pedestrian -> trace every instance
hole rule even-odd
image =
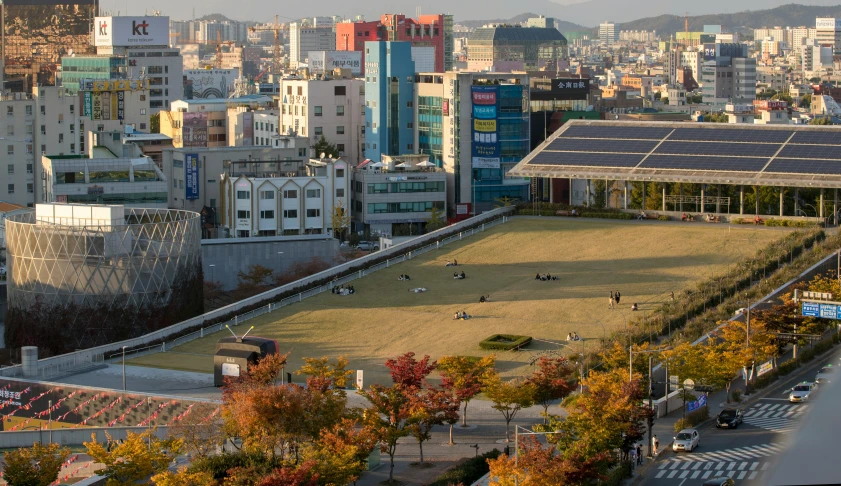
[[[637,462],[637,457],[636,459],[637,452],[636,448],[632,447],[630,451],[630,461],[632,468]]]
[[[670,300],[673,301],[675,300],[674,294],[673,290],[671,293],[670,291]]]
[[[620,302],[620,292],[617,290],[615,293],[615,299],[617,306]]]
[[[611,310],[614,306],[614,303],[615,299],[612,291],[610,292],[609,301],[609,307]]]
[[[642,445],[638,443],[637,448],[637,461],[638,465],[642,465],[643,464]]]
[[[652,439],[652,451],[655,456],[658,454],[659,441],[656,435],[654,435]]]

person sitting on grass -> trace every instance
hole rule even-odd
[[[459,276],[460,279],[465,279],[466,277],[465,272],[464,274],[463,270]]]
[[[539,280],[541,279],[541,275],[540,274],[536,274],[535,280]]]
[[[454,272],[453,277],[454,279],[458,279],[459,277],[458,273],[456,272]]]
[[[631,310],[633,311],[637,311],[638,309],[638,305],[637,303],[633,303],[632,306]]]
[[[469,319],[471,316],[468,315],[466,311],[462,312],[462,319],[465,320]]]
[[[486,301],[485,297],[484,296],[483,294],[480,298],[479,302],[481,303],[485,303]]]
[[[457,311],[454,316],[453,320],[456,320],[461,319],[462,315],[461,315],[460,311]]]
[[[458,263],[456,259],[453,260],[453,265],[456,266],[458,266]]]
[[[452,262],[448,260],[449,261],[447,261],[445,266],[448,267],[453,266]]]

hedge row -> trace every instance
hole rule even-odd
[[[632,220],[633,215],[629,213],[615,212],[604,212],[600,210],[597,212],[592,212],[585,209],[579,211],[579,217],[605,219]],[[527,208],[519,209],[518,207],[517,215],[528,216],[546,216],[553,217],[558,216],[555,210],[538,209],[538,210]]]
[[[709,418],[709,410],[707,406],[704,406],[697,410],[686,414],[685,418],[682,418],[675,422],[674,427],[674,431],[677,432],[687,428],[692,428],[700,424]]]
[[[453,486],[461,484],[465,485],[469,485],[480,479],[489,472],[488,460],[498,458],[501,454],[498,448],[476,457],[471,458],[456,466],[446,471],[427,486]]]
[[[803,228],[817,226],[820,224],[814,221],[802,220],[774,219],[766,219],[762,221],[762,225],[769,227],[792,227]],[[741,224],[746,221],[753,222],[754,218],[732,218],[730,223],[737,224]]]
[[[508,350],[517,349],[527,345],[532,341],[532,337],[528,336],[501,334],[495,334],[478,343],[481,349],[490,350]]]
[[[622,461],[616,468],[609,472],[606,479],[599,482],[600,485],[609,486],[620,486],[624,484],[625,479],[632,477],[632,466],[630,462]]]

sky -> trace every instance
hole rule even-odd
[[[565,0],[566,5],[548,0],[460,0],[456,2],[441,0],[368,0],[364,1],[322,0],[315,2],[280,2],[276,0],[180,0],[175,2],[170,0],[147,0],[141,3],[122,0],[101,0],[101,9],[116,15],[118,11],[123,15],[149,15],[156,9],[176,20],[193,18],[193,7],[197,18],[212,13],[220,13],[236,20],[273,21],[275,14],[280,15],[281,22],[317,15],[338,15],[349,18],[362,13],[368,20],[378,19],[381,13],[400,13],[414,17],[419,6],[422,13],[448,13],[454,15],[456,21],[465,20],[507,19],[522,13],[531,12],[588,26],[595,26],[601,21],[609,20],[620,22],[664,14],[695,15],[766,9],[793,2],[789,0],[708,0],[690,5],[669,0]],[[841,0],[808,0],[809,5],[838,5]],[[613,18],[604,18],[604,12],[609,12]]]

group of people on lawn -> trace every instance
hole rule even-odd
[[[546,281],[550,281],[557,280],[560,278],[556,275],[557,276],[552,276],[548,273],[544,274],[536,274],[535,280]]]

